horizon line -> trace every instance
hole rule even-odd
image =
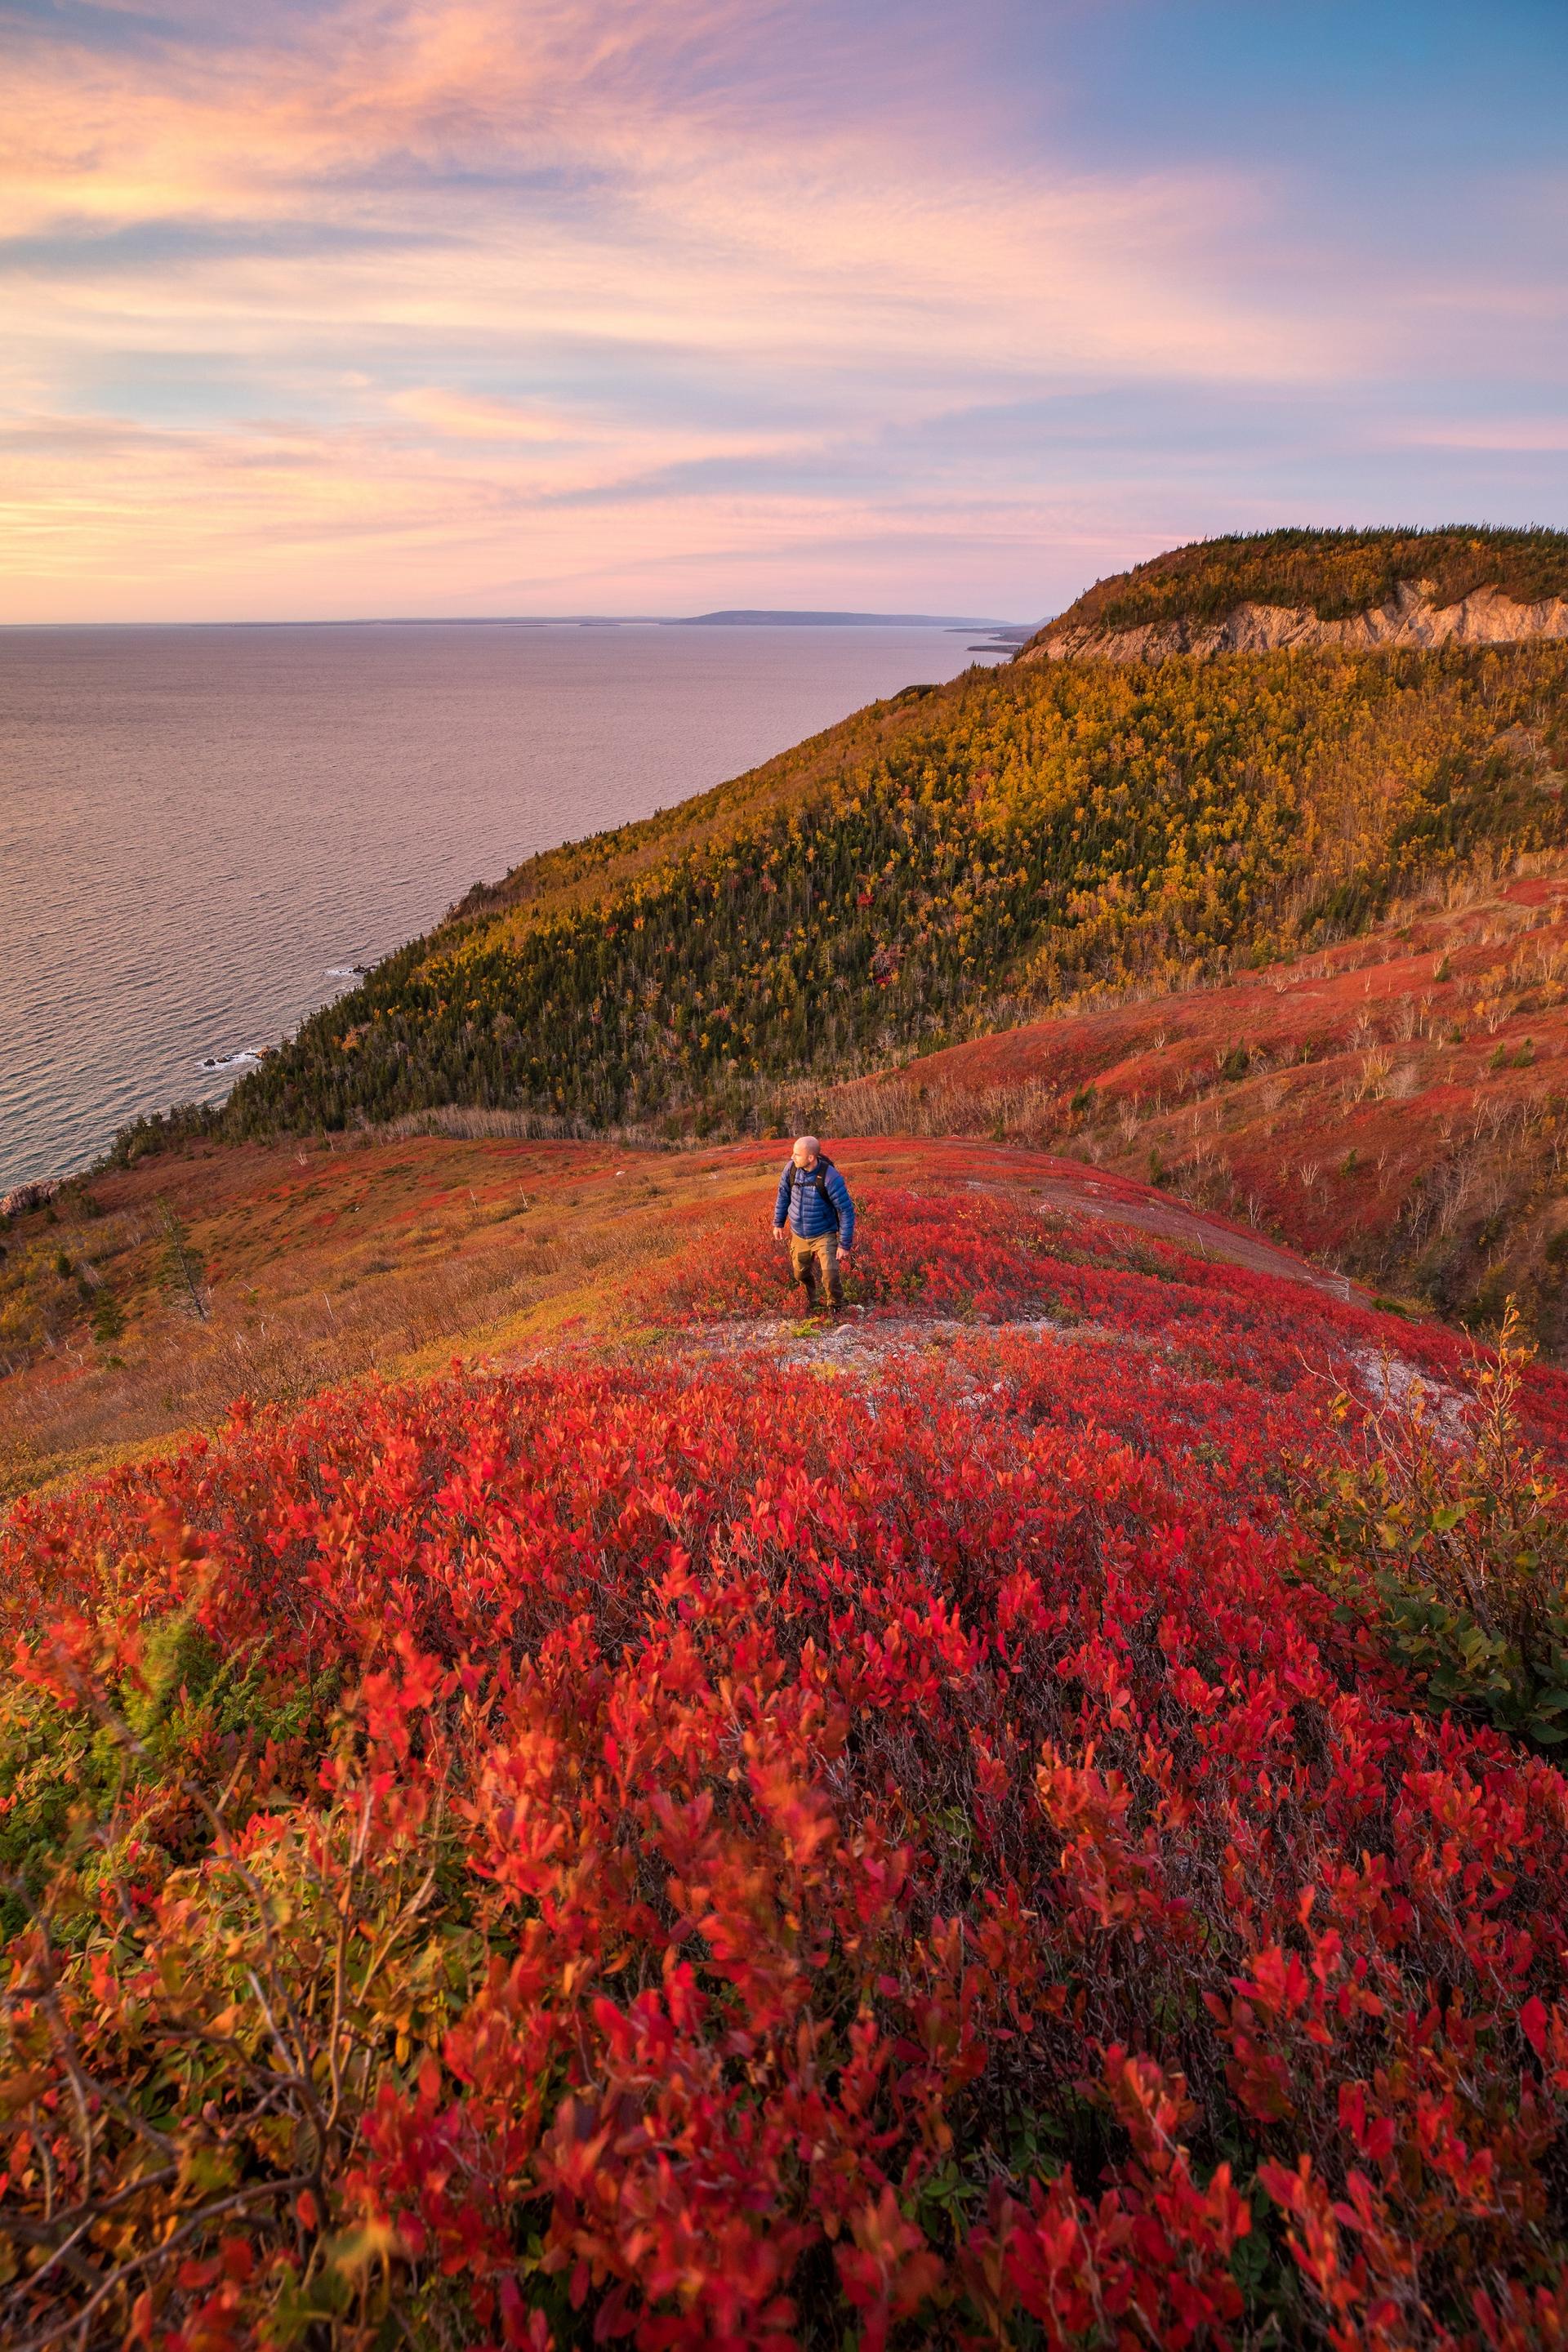
[[[917,614],[819,612],[810,608],[738,608],[692,614],[593,614],[432,615],[408,614],[142,620],[124,619],[0,621],[0,634],[118,629],[153,632],[160,629],[425,627],[505,626],[528,627],[665,627],[776,625],[921,627],[942,630],[1037,630],[1045,622]]]

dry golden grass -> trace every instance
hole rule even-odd
[[[752,1170],[715,1172],[712,1153],[670,1159],[617,1147],[427,1136],[270,1148],[203,1148],[69,1191],[54,1208],[16,1222],[7,1237],[0,1352],[0,1496],[113,1460],[182,1430],[216,1423],[237,1395],[287,1402],[365,1374],[398,1372],[461,1354],[523,1345],[573,1320],[599,1321],[621,1276],[670,1243],[669,1210],[679,1205],[685,1239],[694,1187],[702,1204],[760,1180]],[[202,1320],[160,1277],[170,1213],[181,1223],[201,1275]],[[92,1336],[93,1305],[107,1288],[126,1312],[124,1336],[107,1343]],[[62,1251],[73,1267],[73,1281],[55,1272]]]

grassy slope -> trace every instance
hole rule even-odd
[[[1311,611],[1323,620],[1347,618],[1389,602],[1403,583],[1428,580],[1437,604],[1451,605],[1481,587],[1494,586],[1517,602],[1531,603],[1568,595],[1568,533],[1552,530],[1458,528],[1430,530],[1276,530],[1202,541],[1167,551],[1131,571],[1098,583],[1048,626],[1096,625],[1110,630],[1184,619],[1212,623],[1245,602]]]
[[[1157,995],[1005,1030],[837,1092],[832,1115],[840,1128],[957,1129],[1026,1138],[1161,1181],[1424,1305],[1491,1325],[1510,1291],[1526,1302],[1539,1339],[1556,1355],[1568,1347],[1568,868],[1561,865],[1395,919],[1357,940],[1214,988]]]
[[[357,1374],[442,1361],[454,1347],[545,1332],[659,1242],[669,1181],[660,1160],[599,1147],[418,1138],[325,1145],[196,1146],[67,1189],[52,1208],[11,1222],[0,1278],[0,1494],[220,1418],[236,1392],[268,1401],[296,1399]],[[205,1322],[164,1279],[165,1215],[181,1220],[200,1271]],[[125,1334],[107,1346],[92,1338],[93,1307],[107,1288],[126,1314]],[[707,1184],[706,1160],[689,1181]]]
[[[673,1155],[597,1145],[428,1137],[310,1147],[198,1146],[67,1191],[54,1207],[12,1223],[0,1291],[0,1496],[159,1445],[181,1430],[216,1427],[238,1392],[259,1402],[294,1402],[359,1375],[399,1373],[622,1328],[623,1287],[709,1232],[721,1265],[769,1217],[781,1147],[774,1142]],[[1036,1150],[887,1139],[849,1147],[845,1162],[855,1181],[928,1181],[934,1164],[952,1177],[1065,1198],[1079,1171]],[[1163,1235],[1262,1269],[1290,1272],[1291,1261],[1215,1223],[1200,1227],[1136,1181],[1099,1195],[1098,1207]],[[181,1219],[202,1272],[203,1323],[162,1278],[164,1210]],[[91,1307],[105,1287],[122,1304],[128,1327],[109,1347],[92,1339]]]
[[[1563,835],[1555,774],[1568,708],[1568,647],[1528,646],[1439,656],[1274,657],[1237,666],[1032,666],[969,676],[896,709],[881,708],[686,809],[522,868],[498,895],[394,958],[239,1086],[219,1126],[232,1139],[384,1119],[451,1102],[518,1108],[586,1132],[639,1123],[674,1135],[772,1125],[782,1087],[831,1079],[1017,1019],[1081,988],[1171,980],[1360,926],[1393,896],[1488,847],[1537,847]]]

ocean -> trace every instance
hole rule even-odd
[[[975,632],[886,626],[498,625],[0,629],[0,1189],[89,1165],[127,1119],[178,1101],[221,1099],[258,1047],[275,1042],[367,965],[436,921],[463,892],[540,850],[639,816],[727,779],[869,701],[913,682],[946,679],[974,660]]]

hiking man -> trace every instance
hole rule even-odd
[[[848,1256],[853,1244],[855,1209],[843,1175],[823,1153],[816,1137],[797,1138],[780,1181],[774,1212],[774,1238],[780,1242],[788,1241],[792,1278],[805,1286],[809,1313],[818,1308],[824,1288],[832,1311],[840,1311],[844,1299],[839,1260]]]

